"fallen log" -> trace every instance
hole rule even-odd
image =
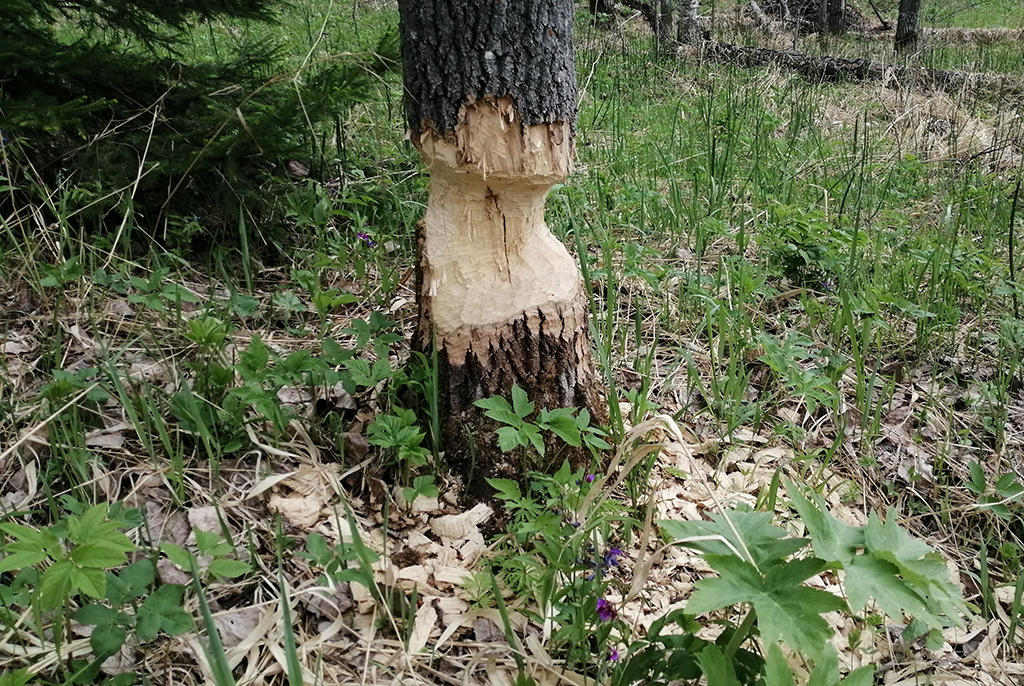
[[[777,65],[794,71],[812,80],[829,82],[846,81],[879,81],[891,87],[913,87],[924,90],[937,89],[955,93],[971,91],[995,97],[1004,97],[1024,94],[1024,84],[1010,76],[897,65],[863,59],[822,56],[726,43],[713,42],[703,45],[703,55],[719,61],[746,66]]]

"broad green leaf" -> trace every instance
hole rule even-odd
[[[705,555],[705,560],[722,576],[699,581],[686,607],[687,613],[698,614],[741,603],[750,603],[757,615],[761,634],[766,642],[782,641],[810,656],[814,656],[823,648],[834,633],[826,621],[820,617],[821,613],[846,609],[846,603],[840,598],[828,592],[803,586],[801,582],[824,567],[824,562],[815,558],[790,561],[771,568],[765,578],[751,565],[732,555]]]
[[[717,536],[726,541],[716,539],[685,542],[685,546],[705,553],[717,555],[743,555],[744,550],[748,551],[754,563],[761,569],[780,562],[806,546],[809,540],[800,538],[789,538],[786,531],[771,524],[771,513],[736,510],[714,515],[712,522],[698,521],[659,521],[660,526],[676,541],[698,537]]]
[[[816,555],[823,560],[839,562],[844,565],[850,562],[864,544],[864,534],[861,528],[848,525],[838,520],[829,513],[824,499],[818,494],[811,494],[812,501],[805,498],[800,488],[788,480],[785,488],[809,533]]]
[[[250,571],[251,567],[248,563],[237,560],[222,558],[218,558],[211,561],[208,569],[209,573],[219,578],[235,578],[244,575]]]
[[[541,456],[545,455],[545,446],[543,437],[537,427],[531,424],[527,424],[522,427],[521,431],[529,442]]]
[[[873,553],[889,553],[895,564],[899,565],[899,561],[915,562],[929,555],[937,555],[933,549],[922,541],[912,536],[896,524],[897,514],[891,507],[884,522],[873,510],[869,515],[869,520],[865,530],[865,545]]]
[[[496,432],[499,448],[504,452],[509,452],[517,447],[526,445],[523,437],[517,429],[509,426],[505,426],[499,428]]]
[[[104,625],[124,624],[130,621],[130,616],[125,613],[113,608],[93,603],[81,607],[72,614],[73,619],[83,624],[95,626]]]
[[[830,645],[818,655],[816,663],[811,673],[808,678],[807,686],[835,686],[840,683],[838,657],[833,647]]]
[[[507,425],[516,429],[523,427],[524,423],[520,417],[510,410],[500,408],[485,411],[484,415],[493,420]]]
[[[965,482],[965,486],[973,492],[979,495],[983,494],[987,487],[987,480],[983,469],[978,461],[972,461],[968,464],[969,468],[970,479]]]
[[[546,420],[544,426],[560,438],[567,444],[573,447],[580,447],[582,444],[580,431],[572,417],[557,416]]]
[[[513,480],[509,479],[493,478],[487,478],[488,484],[496,490],[495,497],[502,500],[511,501],[518,501],[522,499],[522,496],[519,484]]]
[[[195,529],[194,532],[196,540],[196,545],[201,554],[212,556],[222,556],[234,553],[234,548],[230,543],[222,542],[222,537],[220,533]]]
[[[851,673],[841,682],[843,686],[872,686],[875,682],[875,666],[869,665],[860,668]]]
[[[935,625],[941,621],[931,614],[925,600],[899,576],[899,569],[890,562],[871,555],[862,555],[857,557],[846,566],[844,585],[851,608],[856,612],[863,610],[873,598],[884,613],[893,619],[901,620],[905,611],[909,615],[919,617],[930,625]]]
[[[127,637],[127,632],[121,627],[114,625],[106,624],[95,627],[90,635],[89,642],[94,652],[98,658],[104,658],[112,655],[118,652],[124,644]]]
[[[145,594],[148,589],[155,582],[155,569],[151,560],[145,558],[137,561],[129,565],[120,571],[117,575],[120,581],[126,585],[127,591],[133,597],[138,597]]]
[[[71,516],[67,518],[69,537],[72,541],[79,543],[83,543],[87,542],[98,533],[106,517],[107,508],[107,504],[100,504],[89,508],[81,517]]]
[[[765,665],[765,686],[795,686],[793,674],[786,659],[777,643],[770,643],[768,647],[768,653]]]
[[[152,640],[161,631],[170,635],[182,634],[192,628],[192,619],[181,607],[184,594],[184,587],[171,584],[165,584],[149,595],[139,608],[136,633],[141,640],[145,641]]]
[[[85,595],[92,598],[101,599],[105,597],[107,572],[101,569],[82,567],[74,567],[71,572],[71,582],[74,588]]]
[[[887,561],[896,566],[902,579],[926,602],[931,613],[944,616],[946,624],[962,625],[960,618],[965,612],[965,605],[958,589],[950,581],[943,557],[925,543],[913,537],[897,525],[895,511],[890,510],[884,523],[872,512],[865,530],[865,545],[870,554],[876,558]]]
[[[189,570],[194,562],[194,559],[191,553],[176,545],[164,542],[160,544],[160,550],[166,555],[169,560],[182,569]]]
[[[0,523],[0,530],[15,539],[2,547],[4,555],[0,560],[0,572],[14,571],[29,567],[35,566],[49,557],[56,556],[60,550],[60,539],[50,531],[42,530],[12,522]]]
[[[0,686],[25,686],[34,680],[34,675],[30,674],[27,669],[17,669],[0,674]]]
[[[535,404],[529,401],[527,393],[515,383],[512,389],[512,406],[514,411],[520,418],[525,419],[532,414],[535,408]]]
[[[48,611],[60,606],[72,593],[72,576],[75,570],[73,563],[65,559],[54,563],[44,571],[40,579],[39,592],[41,610]]]
[[[0,572],[9,572],[24,569],[29,567],[33,567],[48,558],[47,553],[39,550],[31,550],[16,552],[16,547],[30,546],[30,544],[22,542],[11,544],[6,548],[7,552],[0,560]]]
[[[498,396],[493,396],[475,401],[474,405],[486,410],[495,409],[505,409],[511,412],[512,411],[512,407],[505,398]]]
[[[83,567],[99,569],[107,569],[116,567],[126,562],[127,558],[123,550],[107,545],[105,541],[94,543],[87,543],[79,546],[71,551],[70,558]]]
[[[708,645],[697,656],[697,660],[706,678],[707,686],[742,686],[738,680],[732,663],[718,646]]]

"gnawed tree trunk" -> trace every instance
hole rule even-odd
[[[428,207],[421,225],[418,289],[419,319],[413,348],[426,352],[435,347],[439,361],[439,396],[446,461],[467,478],[466,491],[471,499],[488,497],[487,477],[521,478],[525,470],[542,466],[500,453],[494,440],[495,425],[472,403],[496,395],[508,397],[514,383],[523,388],[538,408],[582,407],[600,422],[608,418],[592,363],[588,333],[588,307],[580,272],[572,256],[544,224],[544,206],[550,187],[564,180],[572,168],[576,92],[572,37],[573,6],[571,0],[400,0],[407,119],[413,142],[420,151],[430,174]]]
[[[894,47],[897,53],[911,53],[917,50],[918,30],[918,22],[921,0],[900,0]]]

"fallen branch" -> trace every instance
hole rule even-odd
[[[912,85],[922,89],[939,89],[951,92],[973,91],[999,97],[1024,94],[1024,84],[1008,76],[904,66],[858,59],[821,56],[725,43],[710,43],[704,45],[704,55],[720,61],[747,66],[762,66],[772,64],[791,69],[808,78],[823,81],[868,81],[872,80],[904,87]]]

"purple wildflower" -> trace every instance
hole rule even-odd
[[[622,550],[616,547],[611,548],[605,553],[603,562],[605,567],[619,566],[619,559],[623,554]]]
[[[601,621],[610,621],[616,619],[617,613],[614,607],[610,602],[603,598],[599,598],[597,602],[596,608],[598,616]]]
[[[619,658],[619,653],[617,649],[613,648],[610,651],[608,658],[609,661],[617,661]]]
[[[362,232],[358,232],[356,236],[360,239],[370,247],[374,247],[375,243],[369,234]]]
[[[595,479],[595,475],[591,474],[587,474],[585,478],[588,483],[593,483]]]

